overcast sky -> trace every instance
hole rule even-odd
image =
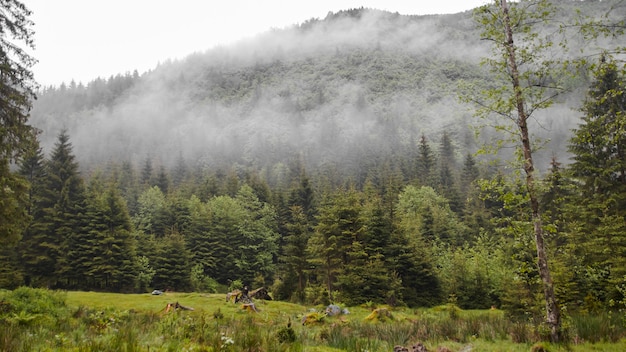
[[[169,59],[179,59],[195,52],[202,52],[219,45],[228,45],[274,28],[284,28],[314,18],[324,18],[329,11],[335,12],[352,8],[366,7],[411,15],[437,14],[462,12],[484,4],[489,0],[255,0],[81,0],[22,0],[33,13],[36,49],[32,54],[39,62],[33,69],[37,81],[44,86],[73,81],[86,83],[98,77],[107,78],[112,75],[138,70],[140,74],[154,68],[160,62]]]

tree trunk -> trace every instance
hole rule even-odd
[[[543,283],[544,293],[546,308],[546,321],[550,329],[552,342],[558,342],[559,338],[560,318],[560,314],[548,265],[547,253],[545,247],[539,202],[535,189],[534,170],[534,165],[532,157],[532,151],[527,123],[528,117],[524,105],[525,102],[522,93],[522,88],[519,81],[519,72],[516,60],[515,49],[508,8],[506,0],[501,0],[501,5],[504,17],[504,23],[506,34],[506,44],[511,82],[513,87],[517,112],[518,116],[516,121],[520,134],[521,141],[524,160],[524,170],[526,174],[526,185],[530,200],[537,256],[537,262],[539,273]]]

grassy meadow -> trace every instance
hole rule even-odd
[[[410,346],[420,341],[431,351],[623,351],[626,347],[624,317],[616,314],[570,317],[565,321],[568,339],[566,344],[556,345],[540,342],[542,333],[530,324],[509,321],[501,310],[464,311],[450,305],[426,309],[415,309],[366,306],[356,307],[342,307],[348,311],[336,316],[325,316],[323,306],[310,307],[284,302],[255,300],[256,313],[242,305],[226,301],[225,294],[180,293],[168,292],[159,296],[148,294],[125,294],[86,292],[58,292],[39,289],[20,288],[14,291],[0,291],[0,351],[362,351],[392,351],[395,345]],[[177,303],[194,310],[167,309],[168,303]]]

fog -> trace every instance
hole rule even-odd
[[[327,164],[349,165],[365,155],[389,155],[400,146],[410,147],[423,134],[433,143],[438,143],[439,135],[445,130],[454,137],[459,157],[477,148],[468,125],[474,124],[471,108],[459,103],[456,85],[473,74],[464,64],[478,72],[478,61],[490,52],[474,29],[469,13],[433,16],[406,16],[374,10],[364,10],[350,16],[346,13],[331,14],[325,19],[313,19],[289,28],[273,30],[228,46],[211,48],[204,52],[191,54],[183,60],[162,63],[151,71],[142,74],[111,103],[79,109],[50,108],[59,102],[35,102],[31,122],[42,130],[41,143],[48,152],[61,129],[67,129],[79,162],[88,168],[110,161],[130,161],[138,166],[148,157],[164,165],[171,165],[181,157],[202,167],[210,167],[232,163],[267,167],[297,156],[304,158],[310,167],[321,167]],[[547,119],[535,129],[541,138],[553,140],[539,153],[538,166],[545,167],[553,154],[566,161],[566,147],[570,132],[579,121],[575,108],[581,98],[572,99],[538,115],[538,119]]]

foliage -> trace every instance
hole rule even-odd
[[[191,284],[191,288],[196,292],[206,292],[213,293],[217,292],[218,285],[216,281],[209,277],[204,274],[204,270],[202,264],[195,264],[191,269],[191,274],[190,278]]]
[[[11,232],[18,246],[0,250],[0,288],[14,288],[21,285],[115,292],[165,290],[211,292],[266,286],[274,299],[325,306],[331,303],[390,307],[395,317],[402,307],[430,307],[448,303],[464,309],[501,308],[507,316],[483,326],[457,309],[440,309],[451,320],[424,315],[423,325],[359,326],[351,315],[340,321],[324,316],[323,330],[302,330],[293,325],[296,341],[271,344],[286,324],[260,304],[260,315],[273,331],[263,331],[258,320],[235,324],[238,310],[211,302],[213,308],[222,307],[220,319],[180,312],[160,321],[158,316],[117,315],[102,307],[76,312],[91,332],[89,342],[76,342],[83,331],[47,335],[59,347],[100,350],[112,346],[158,346],[178,350],[198,345],[235,350],[256,345],[281,350],[298,350],[319,338],[345,349],[391,349],[376,337],[387,333],[405,346],[409,335],[430,341],[445,338],[472,343],[472,333],[494,342],[511,335],[516,342],[530,343],[546,335],[542,323],[541,288],[532,237],[532,216],[527,207],[531,191],[517,172],[523,163],[501,164],[476,148],[464,108],[454,100],[458,80],[491,89],[511,77],[482,73],[466,43],[478,50],[483,44],[467,13],[440,17],[408,16],[358,9],[294,28],[305,36],[324,26],[329,31],[344,19],[361,26],[376,17],[389,31],[380,43],[321,46],[305,55],[285,47],[277,56],[259,58],[252,64],[236,56],[226,65],[211,53],[164,65],[141,76],[136,73],[43,89],[34,110],[43,143],[31,139],[15,166],[2,171],[12,188],[0,187],[0,216],[20,221],[0,221],[0,231]],[[548,158],[532,143],[533,155],[540,155],[534,184],[558,299],[572,316],[614,314],[624,307],[624,242],[622,161],[623,67],[607,55],[597,66],[589,94],[581,109],[582,123],[573,133],[572,160],[553,157],[548,174],[542,172]],[[520,21],[521,34],[537,40],[520,50],[531,65],[521,81],[535,109],[547,106],[534,84],[557,82],[555,61],[533,62],[531,49],[555,47],[534,37]],[[496,94],[515,91],[505,87],[480,102],[510,119],[498,120],[496,129],[478,137],[484,141],[503,141],[502,129],[517,133],[510,99],[499,105]],[[564,141],[571,132],[557,117],[579,100],[573,92],[547,112],[555,141]],[[11,326],[3,331],[9,344],[25,337],[18,326],[38,323],[29,313],[16,313]],[[416,51],[408,44],[427,37],[433,41],[453,38],[458,54],[445,53],[438,43],[431,51]],[[614,1],[557,3],[562,19],[577,5],[595,13]],[[159,320],[161,334],[145,342],[133,319],[145,319],[149,328]],[[569,68],[562,87],[574,83],[585,91],[588,77]],[[432,23],[441,30],[441,37],[415,36],[413,30]],[[52,143],[47,135],[58,132],[57,123],[66,126],[46,159],[44,152]],[[514,14],[519,21],[526,19],[520,11],[536,2],[516,2]],[[171,297],[166,295],[131,302],[140,306]],[[539,26],[557,36],[562,31],[551,22]],[[176,127],[160,133],[149,129],[155,126],[168,126],[173,120]],[[100,135],[85,139],[86,130],[98,130]],[[235,328],[249,329],[254,336],[247,338]],[[37,349],[20,342],[13,349]],[[576,336],[569,326],[562,327],[567,336]],[[306,310],[290,315],[295,323]],[[600,322],[589,319],[587,332]],[[120,319],[120,325],[106,323],[108,318]],[[204,305],[198,296],[182,296]],[[116,301],[128,311],[137,308]],[[125,329],[117,338],[112,329]],[[164,337],[171,327],[174,338]],[[22,196],[8,194],[19,189]]]
[[[0,243],[7,245],[15,244],[20,237],[22,231],[27,225],[28,215],[24,210],[28,187],[22,178],[11,171],[10,165],[21,158],[31,146],[34,139],[35,131],[28,123],[30,112],[37,88],[31,68],[37,62],[27,51],[34,48],[34,33],[32,29],[33,23],[29,17],[32,13],[22,2],[14,0],[2,2],[0,21],[0,105],[2,109],[0,116],[0,224]],[[26,46],[21,47],[20,43]]]

